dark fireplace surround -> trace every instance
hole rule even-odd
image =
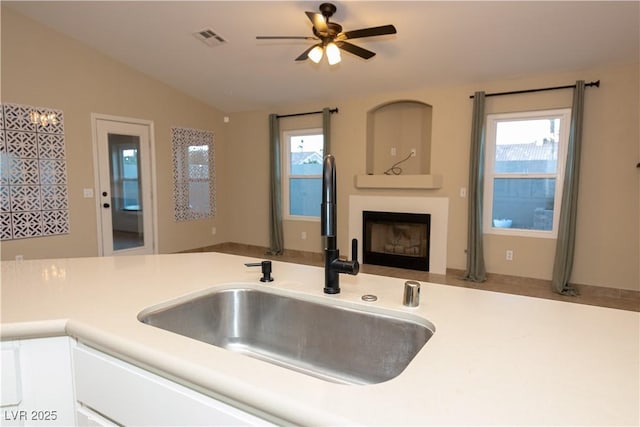
[[[424,271],[429,271],[430,230],[431,214],[426,214],[370,211],[363,211],[363,263]]]

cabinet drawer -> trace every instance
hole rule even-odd
[[[76,394],[76,399],[81,403],[119,424],[126,425],[222,425],[228,426],[237,425],[271,425],[266,421],[174,382],[105,354],[84,346],[79,346],[74,349],[74,363]]]

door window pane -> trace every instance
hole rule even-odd
[[[140,166],[139,150],[140,146],[140,137],[133,135],[108,134],[108,140],[110,159],[111,201],[113,251],[145,246],[143,213],[143,205],[141,197]]]

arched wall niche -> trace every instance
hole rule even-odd
[[[431,150],[432,106],[423,102],[412,100],[398,100],[378,105],[367,112],[367,128],[366,171],[367,175],[379,175],[384,174],[395,164],[408,157],[413,149],[417,154],[401,163],[395,171],[395,175],[430,175],[431,163]]]

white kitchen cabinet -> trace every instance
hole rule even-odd
[[[225,403],[81,344],[67,337],[48,338],[8,341],[2,341],[1,354],[0,426],[88,426],[111,427],[119,425],[222,425],[226,426],[241,425],[267,426],[273,424]]]
[[[4,426],[68,426],[74,424],[75,416],[71,362],[70,341],[68,337],[48,338],[10,341],[2,341],[1,379],[2,378],[0,423]]]
[[[78,424],[91,425],[110,425],[106,423],[100,423],[100,418],[88,419],[84,418],[84,414],[95,415],[95,411],[109,421],[123,425],[226,425],[272,425],[264,420],[236,408],[125,362],[83,345],[78,345],[73,350],[76,398],[80,405]],[[90,408],[91,412],[86,412],[86,408]]]

